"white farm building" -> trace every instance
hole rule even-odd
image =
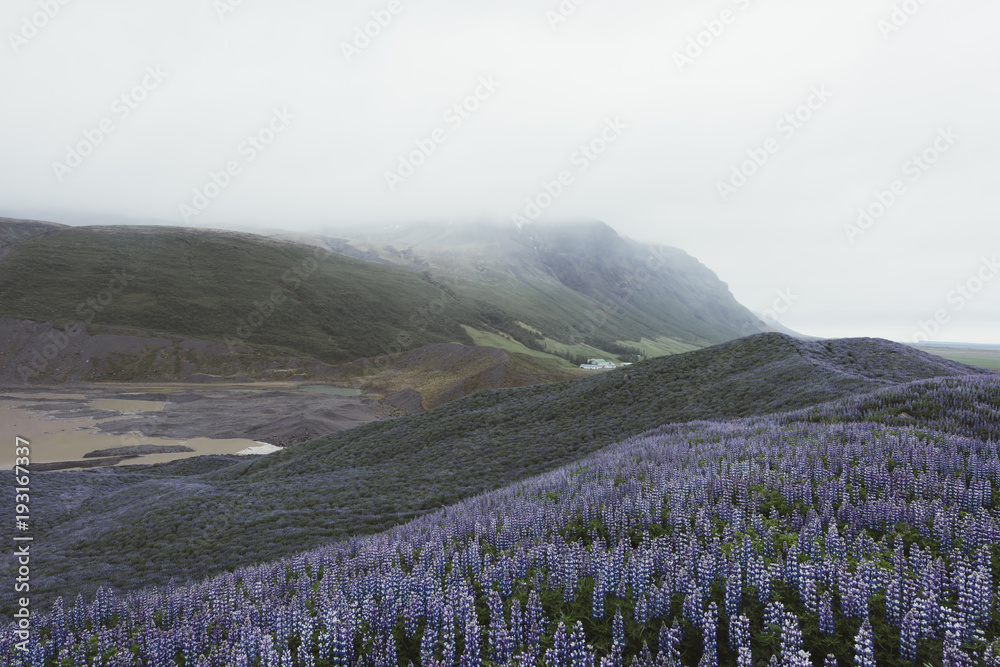
[[[616,363],[601,359],[589,359],[586,364],[581,364],[579,368],[590,370],[608,370],[617,368]]]

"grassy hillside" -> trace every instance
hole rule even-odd
[[[348,256],[346,246],[330,243],[338,252],[250,234],[169,227],[67,227],[9,220],[0,225],[0,239],[11,239],[0,261],[0,317],[65,324],[83,320],[93,332],[130,330],[139,335],[246,344],[256,350],[256,358],[308,357],[330,365],[412,350],[431,343],[488,343],[537,359],[542,366],[567,369],[589,355],[622,360],[697,348],[729,340],[755,329],[755,317],[739,305],[714,274],[681,251],[668,248],[650,249],[626,240],[602,224],[526,230],[462,227],[432,238],[427,247],[434,261],[424,261],[412,250],[382,249],[396,261],[379,261],[378,253],[353,252],[364,260]],[[59,379],[58,364],[49,364],[50,379]],[[153,366],[171,363],[157,357]]]
[[[596,345],[608,357],[614,351],[601,348],[600,342],[619,341],[642,348],[648,357],[663,351],[703,347],[764,330],[762,323],[735,300],[725,284],[709,269],[678,248],[645,245],[619,236],[610,226],[600,222],[583,222],[571,224],[514,226],[484,223],[450,224],[423,223],[376,229],[346,229],[333,236],[279,234],[370,261],[396,264],[428,272],[443,285],[452,285],[469,299],[492,301],[491,295],[502,292],[507,300],[504,308],[523,324],[552,340],[543,341],[547,349],[565,351],[567,345]],[[502,331],[520,338],[524,333],[515,321],[493,322]],[[660,343],[646,347],[643,339]]]
[[[11,246],[33,237],[63,229],[64,225],[46,222],[5,218],[0,218],[0,248]]]
[[[478,312],[453,299],[415,273],[400,268],[380,266],[334,254],[317,256],[313,249],[242,234],[206,232],[185,228],[69,228],[18,244],[0,265],[0,316],[61,322],[88,321],[98,325],[126,327],[145,332],[177,334],[195,339],[225,341],[239,338],[251,345],[273,345],[332,364],[395,351],[396,342],[404,338],[411,347],[440,342],[471,342],[456,322],[479,320]],[[444,312],[415,324],[411,318],[419,308],[432,303],[441,303]],[[88,299],[103,299],[107,306],[88,304]]]
[[[429,345],[415,350],[372,360],[366,359],[338,366],[329,370],[327,378],[340,383],[349,383],[368,392],[382,395],[384,404],[404,409],[408,413],[419,412],[418,408],[429,409],[484,389],[525,386],[579,377],[588,373],[562,359],[533,351],[495,336],[504,346],[491,346],[477,339],[477,346],[446,344]]]
[[[699,351],[640,363],[632,367],[576,381],[515,389],[484,391],[416,416],[371,424],[310,441],[249,463],[220,458],[140,469],[111,469],[97,473],[36,475],[38,538],[49,546],[38,557],[37,596],[68,595],[108,581],[119,588],[191,578],[280,557],[347,536],[375,532],[469,496],[555,468],[610,444],[670,422],[740,417],[801,408],[857,393],[923,378],[961,375],[978,371],[887,341],[867,339],[806,343],[778,334],[763,334]]]

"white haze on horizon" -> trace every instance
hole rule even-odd
[[[560,192],[538,220],[601,219],[627,237],[683,248],[719,275],[742,303],[760,313],[780,303],[782,325],[817,337],[876,336],[911,342],[924,328],[932,341],[1000,342],[1000,225],[1000,169],[999,4],[987,1],[847,0],[836,3],[748,0],[654,2],[650,0],[512,0],[501,5],[420,0],[326,3],[313,0],[177,0],[169,4],[102,0],[8,0],[0,12],[0,88],[5,92],[0,122],[0,215],[86,225],[101,221],[317,231],[359,224],[380,225],[423,220],[508,222],[549,191]],[[386,172],[398,170],[400,157],[434,146],[411,175],[387,184]],[[381,18],[368,45],[345,56],[344,48],[368,22]],[[607,150],[591,158],[579,148],[603,135]],[[66,148],[95,143],[75,168]],[[213,176],[219,194],[192,216]],[[752,176],[719,190],[741,164]],[[858,207],[887,212],[858,224]],[[705,46],[677,60],[698,38]],[[467,111],[453,109],[475,93]]]

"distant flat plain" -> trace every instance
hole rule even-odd
[[[918,349],[955,361],[974,366],[996,370],[1000,370],[1000,345],[988,345],[953,343],[931,343],[927,344],[913,345]]]

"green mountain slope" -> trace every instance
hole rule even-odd
[[[346,229],[334,236],[282,234],[278,237],[299,240],[369,261],[395,264],[429,272],[443,284],[457,286],[466,297],[486,301],[499,292],[505,296],[502,306],[516,321],[494,321],[495,327],[522,340],[526,332],[517,321],[542,334],[541,344],[551,351],[587,343],[609,352],[604,343],[618,343],[643,349],[646,357],[663,353],[655,343],[681,349],[702,347],[765,330],[765,325],[740,304],[713,272],[679,249],[646,245],[623,238],[603,222],[558,225],[433,224],[425,223],[379,229]]]
[[[33,477],[39,502],[37,540],[48,547],[38,555],[39,579],[32,582],[40,599],[111,584],[120,589],[202,576],[243,565],[267,561],[337,539],[384,529],[465,497],[547,471],[608,445],[667,423],[746,416],[801,408],[860,392],[931,377],[987,373],[886,341],[859,339],[812,343],[777,334],[762,334],[696,352],[642,362],[630,368],[572,382],[480,392],[416,416],[369,424],[301,444],[250,462],[227,458],[192,459],[151,468],[109,469],[96,473],[52,473]]]
[[[424,245],[433,258],[419,261],[411,251],[401,251],[394,262],[348,257],[343,244],[326,243],[339,252],[249,234],[168,227],[65,227],[8,221],[2,229],[11,242],[0,264],[0,316],[65,324],[83,320],[90,328],[127,328],[144,335],[166,335],[282,349],[265,354],[304,355],[326,363],[341,363],[445,342],[474,343],[468,332],[510,342],[509,352],[535,351],[620,358],[637,351],[646,356],[701,347],[738,337],[757,320],[737,303],[714,274],[678,249],[651,249],[621,238],[604,224],[525,230],[456,226],[443,235],[422,227],[410,233],[434,237]]]
[[[379,355],[404,338],[412,347],[441,342],[472,342],[457,322],[477,323],[481,317],[470,307],[451,298],[421,276],[401,268],[379,266],[335,254],[317,253],[314,249],[251,235],[175,228],[73,227],[17,244],[0,265],[0,316],[65,323],[83,321],[95,326],[127,327],[140,332],[175,334],[193,339],[274,346],[332,363]],[[422,305],[443,302],[443,315],[415,324],[411,317]]]

